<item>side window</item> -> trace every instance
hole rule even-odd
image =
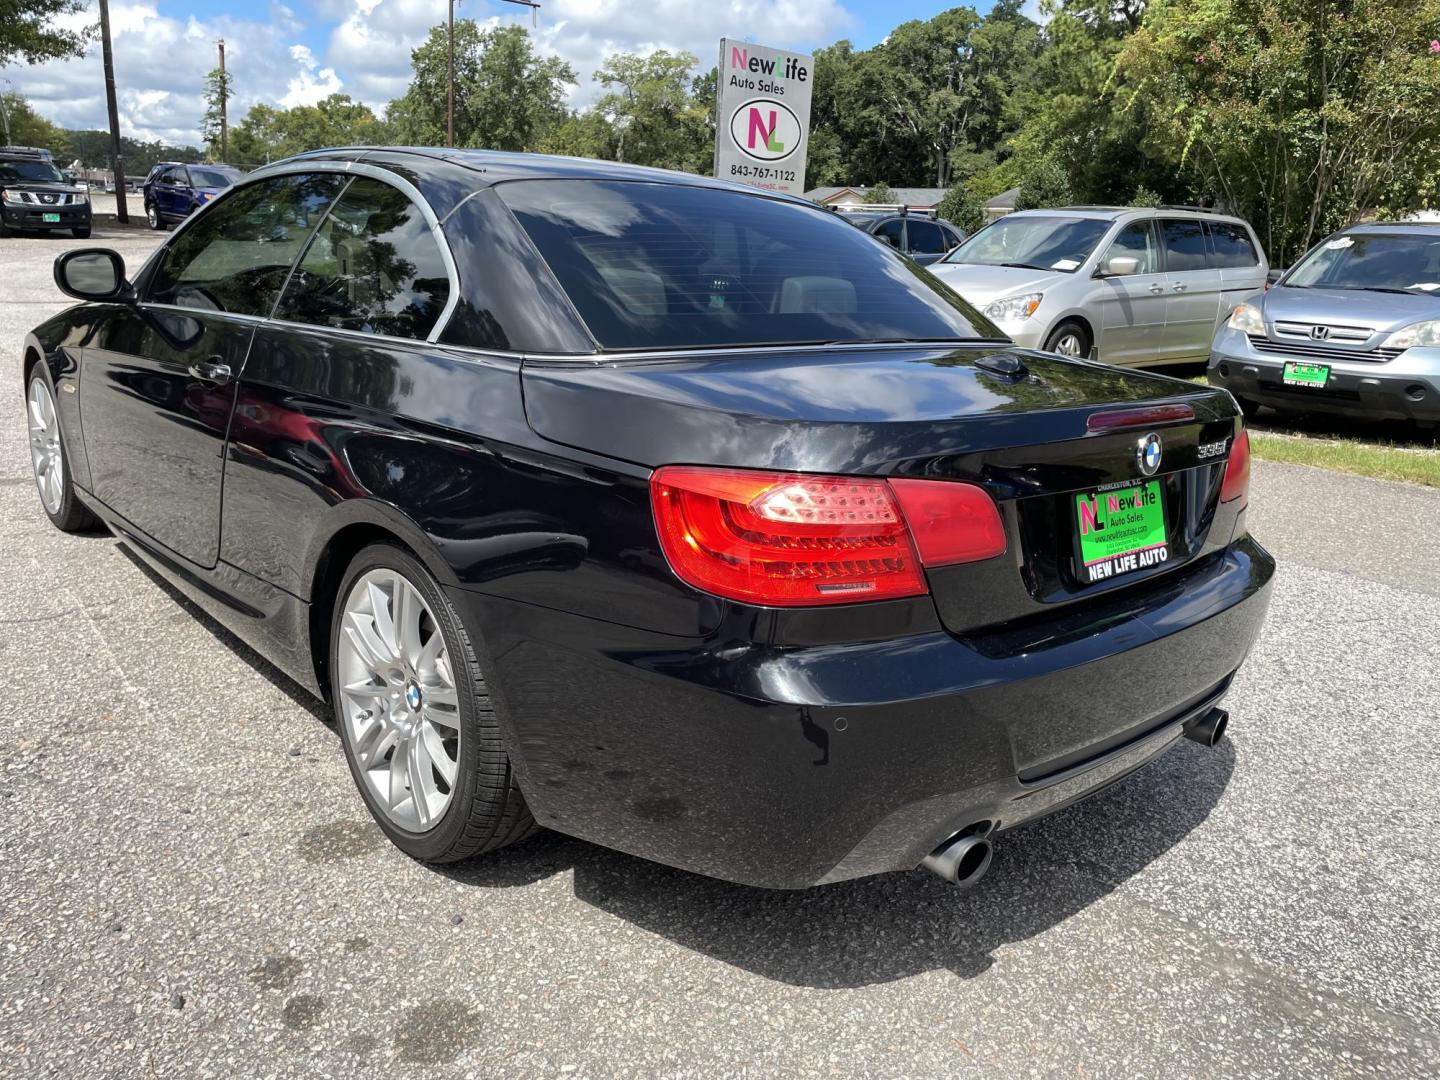
[[[190,187],[190,179],[188,171],[185,167],[179,166],[171,170],[172,174],[172,183],[181,187]]]
[[[178,169],[172,167],[163,170],[158,179],[160,184],[167,186],[176,186],[180,181]]]
[[[1165,254],[1166,270],[1173,273],[1209,269],[1208,245],[1203,224],[1200,220],[1166,219],[1161,222]]]
[[[953,230],[945,226],[941,226],[946,246],[946,250],[948,251],[959,245],[962,241],[963,237]]]
[[[1138,221],[1125,226],[1112,242],[1101,265],[1106,266],[1111,258],[1118,256],[1135,258],[1139,263],[1136,274],[1156,274],[1159,269],[1158,247],[1153,226],[1150,221]]]
[[[1247,231],[1242,225],[1236,223],[1217,222],[1208,224],[1214,251],[1214,265],[1221,268],[1250,267],[1257,266],[1260,260]]]
[[[887,243],[892,247],[898,250],[902,248],[904,221],[898,218],[886,221],[873,231],[874,235]]]
[[[283,177],[242,187],[222,199],[173,239],[155,275],[147,300],[190,308],[267,317],[292,266],[318,221],[344,182],[335,173]]]
[[[908,224],[909,252],[921,254],[939,254],[947,250],[944,235],[938,225],[933,222],[915,219],[911,219]]]
[[[404,193],[380,181],[363,177],[355,179],[325,218],[295,272],[275,314],[277,318],[294,322],[423,340],[433,328],[449,298],[450,283],[442,253],[425,217]]]

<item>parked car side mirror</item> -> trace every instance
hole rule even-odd
[[[57,258],[54,267],[54,280],[61,291],[80,300],[91,301],[115,300],[128,303],[134,300],[134,288],[126,278],[123,257],[113,250],[100,248],[89,248],[66,252]]]
[[[1116,255],[1110,257],[1102,264],[1100,276],[1108,277],[1113,276],[1125,276],[1137,274],[1140,268],[1140,260],[1135,256]]]

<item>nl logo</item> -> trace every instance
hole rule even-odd
[[[790,109],[778,102],[761,99],[745,103],[731,116],[730,131],[735,144],[746,155],[761,161],[779,161],[793,153],[800,143],[802,134],[800,121]]]

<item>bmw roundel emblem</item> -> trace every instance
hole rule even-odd
[[[405,698],[407,706],[413,711],[418,710],[422,702],[422,694],[418,686],[412,682],[405,688]]]
[[[1158,434],[1152,432],[1145,435],[1137,444],[1137,459],[1140,470],[1144,476],[1152,476],[1159,470],[1163,453],[1163,447],[1161,439]]]

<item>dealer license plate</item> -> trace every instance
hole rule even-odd
[[[1283,385],[1312,388],[1324,388],[1328,381],[1330,370],[1329,365],[1289,362],[1284,364],[1282,375]]]
[[[41,220],[45,223],[58,223],[62,220],[60,214],[56,213],[44,213]]]
[[[1079,545],[1079,574],[1084,583],[1093,583],[1160,564],[1168,560],[1169,554],[1161,482],[1154,480],[1141,484],[1082,494],[1075,496],[1076,523]]]

